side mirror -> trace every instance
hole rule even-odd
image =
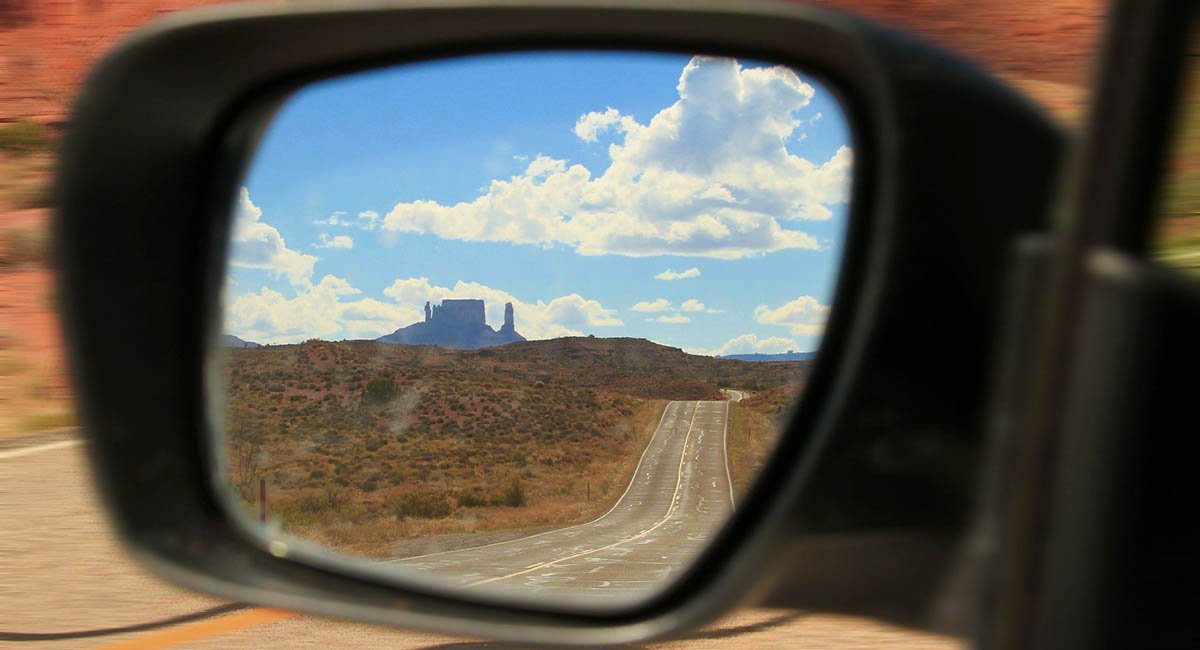
[[[226,597],[334,616],[521,640],[611,644],[665,635],[752,599],[786,606],[880,616],[903,623],[963,631],[967,614],[935,612],[972,514],[983,441],[982,424],[1006,262],[1017,236],[1043,230],[1064,136],[1047,119],[982,72],[926,45],[849,16],[805,7],[752,3],[727,7],[587,2],[571,4],[218,8],[172,17],[136,35],[95,70],[80,98],[63,151],[57,231],[67,334],[96,472],[123,538],[153,567],[172,580]],[[684,54],[761,61],[812,80],[843,113],[854,159],[838,259],[831,256],[828,317],[816,356],[767,377],[757,366],[732,385],[717,377],[740,362],[697,357],[685,365],[708,373],[662,410],[660,426],[688,419],[677,457],[676,487],[668,506],[678,505],[692,432],[724,435],[734,400],[748,385],[783,387],[802,372],[805,389],[781,416],[778,440],[734,508],[718,514],[664,579],[638,596],[600,603],[517,590],[462,588],[566,562],[612,544],[563,541],[549,561],[524,548],[511,552],[512,569],[484,577],[476,565],[458,567],[450,580],[324,552],[286,520],[262,527],[237,504],[256,504],[254,473],[231,479],[267,452],[279,454],[296,439],[273,432],[274,448],[251,440],[244,465],[235,457],[241,423],[318,427],[302,410],[336,402],[328,416],[347,419],[349,401],[296,386],[311,377],[283,371],[365,348],[332,342],[292,347],[228,350],[230,268],[253,268],[237,244],[287,247],[268,217],[237,221],[231,205],[259,209],[243,191],[255,152],[269,149],[276,115],[283,125],[309,85],[386,68],[437,76],[465,56],[567,51]],[[588,353],[587,342],[528,345],[538,358],[509,358],[501,347],[470,354],[440,352],[468,339],[426,340],[414,329],[395,343],[431,343],[435,348],[372,347],[352,385],[371,410],[341,438],[389,422],[411,423],[392,401],[406,384],[456,364],[501,369],[489,381],[545,382],[529,364],[559,362],[581,378],[594,371],[565,361]],[[629,349],[620,376],[671,388],[656,364],[684,363],[684,352]],[[479,296],[441,293],[440,314],[479,311],[491,336],[519,333],[521,312],[488,318]],[[725,177],[713,211],[760,200],[757,213],[775,219],[779,196],[753,193],[757,170],[740,185]],[[447,484],[445,493],[415,507],[458,507],[471,497],[470,485]],[[752,216],[722,213],[707,222],[715,228],[749,228]],[[648,194],[677,212],[694,194],[671,195],[663,184]],[[316,493],[313,464],[288,485],[298,495]],[[233,373],[274,373],[281,390],[240,381]],[[367,505],[365,475],[334,484]],[[623,543],[644,541],[652,518],[624,531]],[[614,445],[612,454],[653,450],[657,432],[644,444]],[[761,279],[772,286],[799,287],[803,279],[784,274]],[[469,399],[493,398],[476,383],[454,385]],[[331,338],[375,338],[388,332],[343,329]],[[433,233],[449,218],[443,208],[421,218]],[[421,499],[409,484],[393,487],[394,499]],[[488,224],[501,228],[520,214],[500,211]],[[584,201],[559,215],[560,223],[581,217]],[[545,233],[533,233],[523,244],[554,243]],[[412,468],[416,452],[388,457]],[[435,321],[432,304],[412,322]],[[707,489],[735,493],[731,479]],[[297,419],[262,415],[293,408]],[[519,475],[508,489],[525,497]],[[477,426],[454,415],[457,430]],[[481,489],[479,499],[504,498]]]

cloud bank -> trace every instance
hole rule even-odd
[[[823,333],[829,310],[829,306],[821,304],[815,297],[807,295],[792,300],[774,309],[762,304],[756,308],[754,313],[755,319],[758,323],[782,326],[788,328],[792,334],[816,336]]]
[[[317,257],[288,248],[278,229],[261,220],[262,210],[252,202],[247,189],[243,186],[237,200],[231,236],[230,266],[266,270],[276,277],[286,277],[293,286],[302,287],[311,286],[311,278]]]
[[[671,304],[665,299],[660,298],[653,301],[642,301],[633,305],[631,309],[637,312],[659,312],[671,310]]]
[[[801,350],[800,346],[794,340],[781,337],[772,337],[760,338],[752,332],[733,338],[720,347],[708,352],[712,356],[720,356],[734,354],[777,354],[786,352],[790,350]]]
[[[353,249],[353,242],[352,238],[346,235],[338,235],[331,237],[325,233],[321,233],[317,243],[312,246],[315,248]]]
[[[671,281],[699,277],[701,273],[698,268],[693,267],[681,272],[676,272],[669,269],[654,276],[657,279]]]
[[[278,291],[266,288],[236,297],[227,303],[226,331],[260,343],[294,343],[316,337],[330,340],[375,338],[423,319],[423,306],[426,301],[437,303],[445,299],[485,299],[487,322],[497,328],[503,321],[505,302],[514,303],[516,330],[531,340],[582,335],[597,328],[613,328],[625,325],[614,310],[577,294],[564,295],[548,301],[523,301],[507,292],[478,283],[458,281],[453,287],[436,286],[425,277],[398,279],[382,292],[390,301],[359,297],[363,293],[342,278],[327,274],[320,282],[290,298]]]
[[[516,330],[528,339],[544,339],[565,336],[578,336],[595,327],[620,327],[624,324],[613,309],[606,308],[598,301],[585,298],[576,293],[557,297],[547,302],[540,300],[533,302],[524,301],[505,291],[474,282],[457,281],[452,288],[432,285],[426,277],[397,279],[382,293],[400,305],[413,305],[421,308],[426,301],[437,302],[446,299],[483,299],[486,304],[486,317],[489,324],[498,327],[503,321],[505,303],[510,302],[514,305]]]
[[[666,255],[735,259],[787,249],[818,249],[817,240],[801,230],[783,226],[796,221],[831,218],[829,205],[847,202],[852,152],[843,146],[827,161],[815,163],[787,151],[786,144],[805,123],[795,114],[809,104],[815,90],[786,67],[744,68],[730,58],[694,57],[683,70],[677,84],[678,100],[643,124],[611,107],[579,117],[574,130],[582,142],[597,142],[609,136],[609,167],[597,176],[584,166],[542,155],[535,156],[523,173],[506,180],[494,179],[479,197],[450,206],[426,199],[396,204],[382,220],[381,229],[396,233],[426,233],[453,240],[570,246],[580,255],[619,255],[635,257]]]

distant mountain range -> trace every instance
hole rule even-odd
[[[228,334],[223,334],[223,343],[224,347],[233,348],[255,348],[262,347],[262,345],[258,343],[244,340],[236,336]]]
[[[476,299],[446,300],[438,305],[425,304],[425,320],[402,328],[390,334],[374,339],[381,342],[410,345],[431,345],[452,349],[477,349],[497,346],[527,340],[515,330],[513,305],[506,302],[504,322],[498,331],[485,324],[485,301]]]
[[[775,354],[762,354],[758,353],[748,354],[722,355],[717,356],[717,358],[724,359],[729,359],[752,362],[806,361],[814,358],[816,354],[815,352],[790,352]]]

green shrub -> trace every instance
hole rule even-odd
[[[523,507],[526,503],[526,496],[522,484],[518,479],[514,478],[511,483],[509,488],[505,493],[502,500],[504,505],[511,507]]]
[[[399,394],[399,386],[391,377],[379,376],[369,380],[363,390],[363,400],[370,404],[382,404],[390,401]]]
[[[31,121],[18,121],[6,124],[0,124],[0,151],[21,154],[25,154],[47,149],[52,141],[48,129],[42,125]]]
[[[451,505],[445,495],[424,491],[414,491],[403,494],[392,502],[393,511],[398,519],[412,518],[433,519],[446,517],[450,515],[452,510]]]

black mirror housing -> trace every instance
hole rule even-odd
[[[615,644],[669,634],[754,597],[787,606],[880,616],[905,624],[964,631],[965,618],[934,621],[934,607],[973,512],[992,357],[1009,254],[1017,235],[1044,230],[1065,139],[1061,130],[1020,97],[974,67],[920,42],[848,15],[791,4],[588,1],[498,5],[459,3],[390,7],[371,2],[318,6],[220,7],[172,16],[135,35],[95,68],[72,115],[59,176],[56,243],[68,345],[95,472],[122,537],[142,559],[169,579],[226,597],[353,619],[520,640]],[[231,204],[248,157],[275,108],[291,91],[314,80],[383,65],[486,52],[558,48],[693,51],[758,58],[805,69],[838,93],[855,131],[856,163],[847,246],[824,345],[778,450],[734,517],[689,573],[661,595],[637,608],[611,612],[525,607],[485,598],[421,589],[352,566],[318,565],[274,555],[238,529],[218,502],[205,439],[214,417],[204,378],[220,319],[219,298]]]

